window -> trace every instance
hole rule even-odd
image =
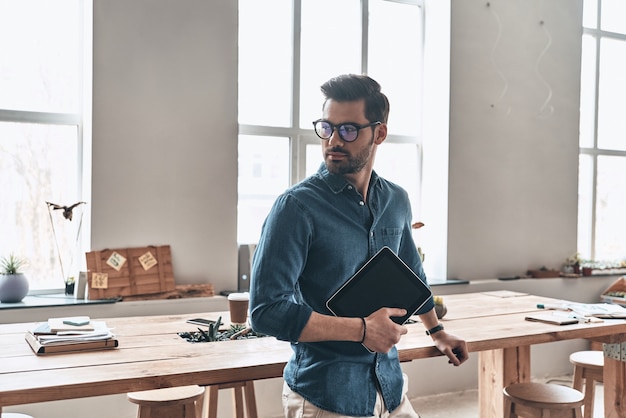
[[[626,260],[626,222],[624,218],[626,211],[626,121],[626,105],[623,99],[626,95],[626,3],[620,0],[584,0],[581,85],[579,180],[578,248],[583,258],[602,262],[607,267],[617,267],[620,260]]]
[[[403,186],[409,192],[415,216],[418,221],[421,171],[421,127],[423,8],[421,0],[341,0],[239,0],[239,125],[238,242],[255,244],[259,239],[262,223],[276,197],[288,187],[316,171],[322,162],[320,142],[311,127],[311,122],[320,117],[323,97],[318,87],[329,78],[344,73],[366,73],[378,81],[390,100],[389,135],[384,145],[378,149],[375,169],[380,175]]]
[[[45,0],[0,0],[0,48],[2,55],[0,62],[0,175],[0,256],[7,256],[12,253],[27,260],[25,269],[31,289],[59,289],[63,287],[64,277],[77,275],[83,261],[89,231],[87,202],[74,208],[71,221],[63,216],[63,210],[55,208],[47,202],[64,206],[83,201],[89,192],[85,183],[88,158],[83,158],[88,151],[84,107],[91,102],[83,97],[88,89],[84,63],[89,61],[85,48],[89,36],[84,30],[86,24],[91,25],[91,2],[80,0],[61,0],[52,2]]]

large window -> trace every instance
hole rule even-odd
[[[626,3],[621,0],[584,0],[581,94],[580,149],[579,170],[579,205],[578,248],[583,258],[596,260],[609,267],[626,259],[626,156],[626,105],[624,99],[626,95]]]
[[[262,223],[276,197],[290,185],[315,172],[322,162],[320,142],[312,130],[311,122],[320,117],[323,98],[318,87],[329,78],[344,73],[366,73],[378,81],[390,100],[389,136],[377,153],[375,169],[380,175],[403,186],[409,193],[417,221],[420,213],[421,155],[423,6],[421,1],[365,0],[239,0],[239,165],[238,242],[253,243],[258,241]]]
[[[28,261],[24,271],[28,277],[31,289],[62,289],[65,277],[77,275],[84,257],[84,244],[88,240],[87,202],[73,209],[71,221],[56,205],[65,206],[84,201],[88,191],[86,179],[88,143],[84,142],[86,126],[83,116],[89,101],[83,100],[88,90],[85,65],[89,62],[85,48],[89,35],[84,26],[91,26],[91,2],[82,0],[0,0],[0,105],[0,257],[12,254]]]

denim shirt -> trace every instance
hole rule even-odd
[[[373,171],[366,203],[353,185],[341,176],[330,174],[323,163],[317,173],[289,189],[276,200],[264,224],[260,240],[254,254],[251,279],[250,304],[252,326],[255,330],[290,342],[294,353],[284,371],[284,379],[291,389],[321,409],[348,416],[372,416],[378,387],[388,410],[393,411],[401,401],[403,378],[396,347],[387,353],[371,353],[359,343],[349,341],[297,342],[313,310],[322,314],[332,315],[325,304],[328,298],[372,256],[384,246],[389,246],[425,282],[425,275],[411,234],[411,209],[407,194],[402,188],[379,177]],[[420,310],[420,314],[433,309],[434,304],[431,298]]]

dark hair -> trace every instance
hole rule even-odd
[[[365,100],[365,117],[371,122],[379,121],[386,123],[388,118],[389,110],[389,102],[387,98],[381,91],[381,87],[378,82],[365,75],[345,74],[330,79],[321,86],[321,90],[327,100],[331,99],[339,102]]]

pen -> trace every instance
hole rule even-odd
[[[571,308],[564,304],[551,304],[547,303],[545,304],[537,304],[537,308],[540,309],[551,309],[564,311],[568,311],[572,310]]]

